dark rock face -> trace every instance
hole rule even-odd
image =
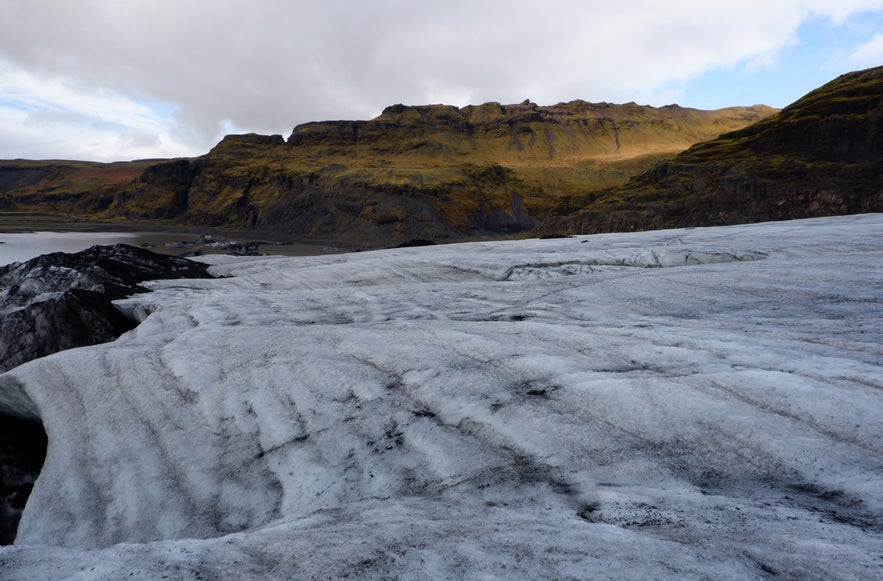
[[[0,373],[28,361],[67,349],[111,341],[138,324],[113,306],[111,301],[148,290],[140,285],[147,280],[179,278],[209,278],[207,266],[181,258],[162,255],[127,245],[97,246],[76,254],[56,253],[0,268]],[[43,426],[36,422],[0,413],[0,544],[9,544],[14,540],[21,513],[45,458],[47,442]]]
[[[198,173],[200,166],[199,161],[186,159],[171,160],[148,167],[137,181],[131,191],[118,192],[113,202],[117,207],[128,205],[137,207],[137,200],[142,197],[155,195],[161,203],[152,208],[137,208],[136,211],[149,218],[173,218],[185,212],[188,205],[188,191],[194,176]]]

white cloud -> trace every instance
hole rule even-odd
[[[739,3],[711,3],[704,0],[686,0],[674,3],[639,0],[606,3],[563,0],[409,2],[404,0],[348,1],[219,0],[39,1],[0,0],[0,11],[9,25],[0,36],[0,58],[14,74],[3,82],[17,106],[72,111],[138,132],[176,137],[182,148],[166,155],[208,150],[229,126],[244,131],[287,134],[294,124],[312,120],[371,117],[392,103],[447,103],[462,105],[492,100],[516,103],[526,98],[544,104],[575,99],[668,103],[674,88],[710,69],[770,62],[793,39],[799,23],[811,16],[842,19],[858,10],[883,7],[883,1],[815,0],[745,0]],[[142,102],[168,104],[169,111],[158,113]],[[125,151],[122,145],[102,151],[104,157]],[[11,98],[0,95],[0,107]]]
[[[873,38],[859,48],[849,57],[848,62],[857,66],[879,66],[883,61],[883,34],[877,32]]]
[[[203,151],[172,138],[175,128],[168,115],[132,99],[106,89],[99,88],[92,91],[78,90],[57,79],[44,79],[8,65],[0,65],[0,141],[3,145],[2,158],[22,157],[37,158],[49,157],[62,158],[90,159],[102,161],[138,157],[153,157],[166,155],[170,147],[198,154]]]

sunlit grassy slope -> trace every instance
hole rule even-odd
[[[727,224],[883,211],[883,66],[844,75],[813,91],[776,114],[748,127],[696,145],[625,184],[593,195],[575,217],[550,221],[545,229],[558,232],[584,232]]]

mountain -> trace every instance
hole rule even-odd
[[[544,230],[557,233],[637,230],[683,226],[718,225],[883,211],[883,66],[844,75],[810,93],[779,112],[748,127],[695,146],[622,185],[583,198],[583,208],[573,217],[550,220]]]
[[[116,341],[58,352],[0,373],[0,411],[13,403],[22,415],[41,419],[49,447],[11,546],[0,546],[0,577],[3,581],[209,579],[880,579],[883,536],[883,304],[880,300],[883,213],[755,225],[440,245],[298,258],[202,256],[219,278],[164,281],[116,304],[142,322]]]
[[[77,214],[87,214],[94,215],[104,210],[113,202],[115,195],[132,186],[147,169],[156,164],[159,160],[105,163],[82,161],[48,160],[43,161],[29,160],[0,161],[0,212],[31,211],[62,215]]]
[[[414,239],[455,240],[478,236],[498,236],[531,230],[540,220],[571,209],[571,201],[584,192],[618,184],[696,143],[745,126],[775,112],[762,106],[703,111],[672,106],[659,108],[578,101],[543,107],[527,101],[516,105],[494,103],[460,108],[442,105],[389,107],[375,120],[307,123],[296,127],[286,141],[282,136],[240,135],[227,137],[207,154],[198,158],[109,164],[17,161],[0,163],[0,209],[71,214],[114,219],[167,219],[194,225],[275,230],[297,238],[386,244]]]

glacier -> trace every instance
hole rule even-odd
[[[784,222],[535,240],[481,242],[312,257],[200,257],[219,278],[153,281],[148,292],[114,303],[141,324],[111,343],[68,350],[20,365],[0,375],[0,411],[42,420],[49,442],[46,461],[25,508],[14,545],[0,547],[0,579],[557,578],[679,579],[812,578],[883,578],[883,214]]]

